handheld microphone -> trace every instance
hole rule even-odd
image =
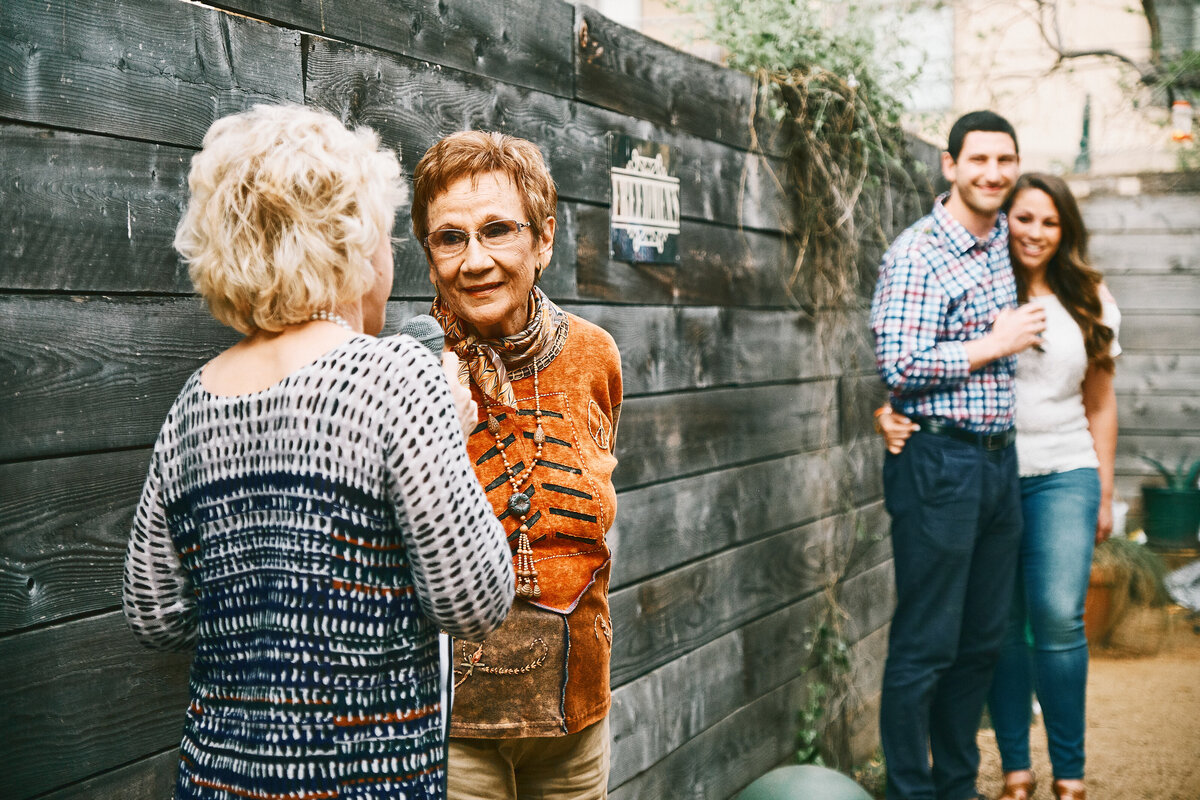
[[[444,332],[436,320],[431,315],[424,314],[411,317],[400,326],[399,333],[408,335],[414,338],[431,351],[434,355],[440,359],[444,346]]]

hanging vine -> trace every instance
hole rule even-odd
[[[792,196],[794,212],[788,233],[795,238],[797,256],[784,277],[793,301],[807,309],[831,309],[853,304],[864,288],[863,246],[882,249],[895,231],[897,197],[917,190],[912,175],[920,171],[906,153],[906,137],[901,127],[902,97],[914,76],[880,70],[878,48],[862,10],[854,5],[804,4],[789,0],[686,0],[678,6],[702,24],[702,37],[724,48],[728,66],[752,74],[758,83],[757,102],[751,113],[752,150],[771,168],[773,162],[758,137],[758,121],[765,118],[783,125],[787,147],[783,170],[772,170],[781,189]]]
[[[794,303],[827,322],[820,342],[831,352],[841,352],[841,343],[833,340],[854,328],[846,323],[851,314],[860,314],[881,253],[917,200],[922,206],[930,196],[928,180],[917,186],[923,168],[909,157],[901,119],[905,86],[914,77],[879,69],[879,52],[869,26],[852,5],[803,3],[792,0],[680,0],[677,5],[701,23],[701,37],[724,48],[727,65],[751,74],[757,82],[756,102],[750,113],[751,150],[771,172],[782,192],[791,198],[788,235],[794,240],[796,255],[782,277]],[[823,599],[808,630],[803,670],[808,679],[806,700],[797,712],[796,761],[821,764],[848,753],[848,718],[859,702],[854,688],[851,652],[844,626],[849,617],[839,600],[839,586],[856,567],[855,558],[870,550],[860,541],[868,536],[849,499],[856,494],[852,475],[831,468],[830,473],[842,475],[836,488],[840,514],[854,521],[854,540],[832,547],[823,560]],[[759,140],[763,120],[779,125],[781,136],[767,143]]]

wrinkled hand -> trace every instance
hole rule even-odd
[[[901,452],[911,434],[920,429],[918,425],[905,416],[889,409],[876,417],[876,430],[885,438],[885,442],[888,452],[896,455]]]
[[[1113,532],[1113,519],[1111,503],[1100,503],[1095,536],[1095,543],[1098,544],[1110,538]]]
[[[1044,307],[1038,303],[1027,303],[1021,306],[1002,310],[995,319],[989,335],[993,340],[998,352],[998,356],[1006,356],[1018,353],[1031,347],[1040,348],[1042,343],[1041,336],[1046,327],[1046,315]]]
[[[470,389],[459,381],[459,358],[453,351],[445,351],[442,355],[442,368],[448,381],[457,416],[465,437],[469,436],[477,423],[478,409],[476,402],[472,398]]]

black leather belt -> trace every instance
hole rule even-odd
[[[965,430],[939,420],[927,418],[913,418],[923,432],[938,436],[942,436],[977,446],[989,451],[1001,450],[1006,448],[1015,441],[1015,429],[994,433],[977,433]]]

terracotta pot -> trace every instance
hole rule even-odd
[[[1085,633],[1089,646],[1095,647],[1104,644],[1115,622],[1114,616],[1113,600],[1115,577],[1109,570],[1093,565],[1087,593],[1085,599],[1084,619]]]

